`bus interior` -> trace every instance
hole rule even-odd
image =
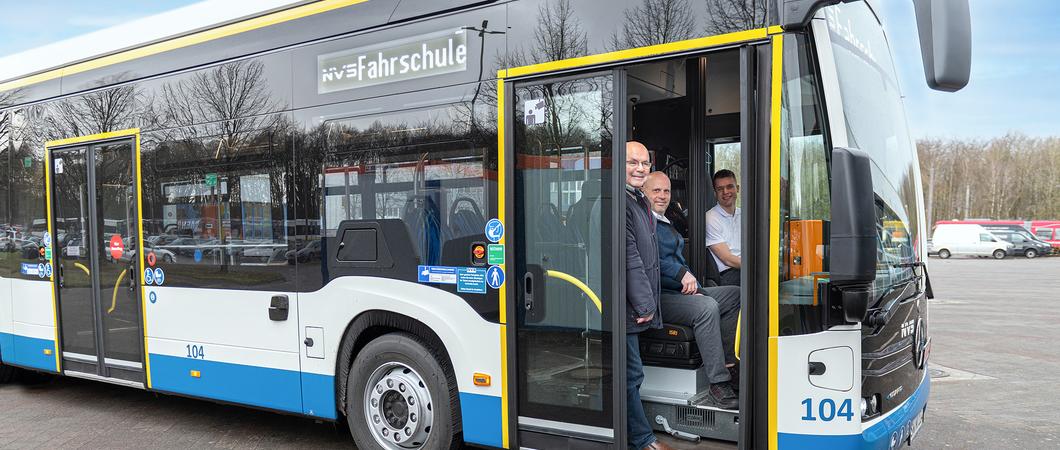
[[[653,162],[652,170],[665,173],[671,181],[671,201],[665,215],[684,238],[684,256],[693,274],[702,286],[715,286],[721,283],[718,267],[706,247],[705,215],[716,203],[711,177],[716,171],[726,169],[740,175],[740,63],[738,50],[727,50],[690,58],[672,59],[631,66],[627,71],[627,136],[647,146]],[[716,408],[708,395],[709,384],[690,324],[668,323],[664,312],[664,327],[640,333],[640,346],[645,375],[641,396],[647,418],[658,433],[665,433],[683,441],[698,442],[700,437],[736,442],[739,431],[738,411]],[[735,361],[736,313],[721,317],[722,347],[728,361]],[[700,110],[704,115],[703,120],[695,120]],[[694,85],[697,80],[704,80],[700,86]]]

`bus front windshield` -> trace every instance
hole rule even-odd
[[[873,159],[872,172],[877,211],[878,261],[875,289],[880,297],[898,285],[914,279],[914,267],[909,264],[920,260],[922,245],[919,167],[916,150],[910,138],[900,93],[886,38],[879,20],[864,2],[856,2],[824,8],[841,96],[845,127],[849,146],[867,152]]]

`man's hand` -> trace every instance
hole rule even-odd
[[[636,324],[642,324],[651,321],[654,316],[654,312],[648,315],[649,316],[636,318]]]
[[[697,290],[698,284],[696,279],[691,272],[686,272],[682,278],[681,282],[682,286],[682,290],[681,291],[683,294],[690,295],[694,294]]]

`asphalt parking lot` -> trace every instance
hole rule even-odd
[[[934,376],[926,424],[915,442],[916,449],[1060,448],[1060,385],[1057,381],[1060,365],[1060,257],[1034,258],[929,260],[929,272],[937,299],[931,300],[930,321],[933,343],[931,358]],[[352,448],[352,441],[345,426],[191,399],[157,395],[128,388],[68,378],[52,378],[0,387],[0,449],[50,448]]]

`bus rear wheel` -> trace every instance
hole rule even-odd
[[[1006,255],[1006,251],[1002,250],[999,249],[994,251],[992,255],[994,259],[1004,259]]]
[[[5,364],[0,363],[0,384],[5,384],[10,382],[14,379],[17,372],[16,368],[4,365]]]
[[[456,386],[450,386],[445,372],[433,353],[413,335],[404,333],[393,333],[379,337],[366,345],[354,360],[347,383],[348,400],[346,409],[347,419],[357,448],[382,448],[390,450],[419,449],[454,449],[458,443],[455,437],[451,400],[456,397]]]
[[[946,259],[950,258],[951,254],[949,250],[945,249],[941,249],[938,253],[939,258],[944,259]]]

